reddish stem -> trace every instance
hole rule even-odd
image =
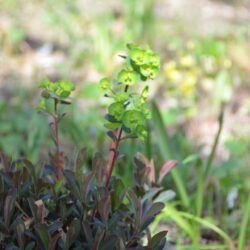
[[[59,181],[62,177],[63,175],[62,169],[62,165],[60,157],[59,139],[58,130],[58,114],[57,110],[58,100],[56,99],[54,99],[54,117],[53,115],[54,121],[55,137],[56,154],[56,158],[57,174],[57,178]]]
[[[113,140],[110,148],[109,159],[107,173],[106,186],[110,185],[109,184],[112,173],[116,158],[117,158],[118,149],[122,133],[122,128],[115,130],[115,135],[116,139]]]
[[[116,129],[114,135],[115,135],[115,139],[113,139],[111,144],[109,156],[109,160],[107,169],[107,173],[106,186],[108,187],[113,170],[115,162],[117,157],[119,144],[120,144],[122,133],[122,128],[118,128],[120,129]],[[124,92],[127,92],[129,86],[127,85],[126,84]]]

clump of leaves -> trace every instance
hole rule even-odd
[[[0,235],[1,239],[0,248],[5,249],[97,249],[105,250],[128,249],[164,249],[166,230],[151,237],[148,227],[164,207],[163,190],[153,182],[149,176],[151,164],[143,155],[137,155],[134,160],[135,167],[134,172],[135,185],[133,189],[128,189],[120,178],[112,178],[109,189],[105,186],[104,175],[105,162],[98,153],[92,161],[91,171],[84,173],[81,168],[85,161],[84,149],[79,154],[76,161],[72,166],[77,171],[64,170],[64,178],[59,181],[56,176],[56,169],[47,164],[39,168],[26,160],[11,161],[3,155],[0,156],[1,167],[0,176],[1,197],[0,208]]]
[[[100,154],[96,154],[88,168],[84,168],[90,161],[85,149],[81,150],[75,160],[69,163],[70,170],[63,170],[60,156],[58,134],[58,121],[60,117],[57,111],[57,104],[69,104],[69,97],[74,88],[70,82],[62,81],[54,83],[46,80],[38,86],[43,90],[42,94],[43,98],[39,108],[54,118],[55,140],[57,161],[38,166],[33,165],[30,161],[22,159],[13,161],[0,153],[0,249],[33,249],[50,250],[59,249],[66,250],[70,249],[103,250],[159,250],[164,249],[167,231],[160,232],[151,237],[149,226],[164,207],[164,191],[159,185],[163,177],[176,163],[167,164],[163,169],[158,180],[155,179],[153,162],[148,160],[141,154],[136,155],[134,159],[134,188],[127,188],[120,178],[114,177],[110,180],[111,172],[106,172],[111,165],[105,161]],[[144,74],[145,68],[150,67],[154,70],[159,70],[159,66],[154,59],[159,57],[149,49],[143,50],[135,46],[129,46],[130,56],[126,58],[127,67],[118,74],[118,85],[125,80],[125,91],[113,96],[114,101],[108,108],[109,112],[110,124],[119,123],[119,127],[115,127],[115,135],[119,130],[119,137],[113,137],[112,145],[115,145],[115,157],[123,129],[130,136],[137,132],[137,126],[144,126],[145,115],[144,111],[145,99],[145,88],[139,96],[127,91],[130,83],[135,84],[133,78],[140,79],[144,81],[153,75]],[[106,86],[111,92],[111,87],[107,80],[102,80],[102,86]],[[48,104],[51,100],[54,105],[54,109],[50,110]],[[140,100],[140,106],[134,105],[134,100]]]

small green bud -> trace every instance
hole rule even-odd
[[[75,86],[69,81],[62,80],[57,83],[58,85],[58,87],[56,91],[56,94],[61,97],[68,97],[75,88]]]
[[[141,74],[146,77],[152,79],[154,79],[158,73],[159,72],[159,68],[157,67],[147,65],[143,65],[140,69]]]
[[[152,114],[150,110],[146,107],[145,106],[142,110],[144,117],[148,120],[150,120],[152,118]]]
[[[160,65],[160,58],[159,54],[151,52],[149,53],[148,54],[148,64],[151,66],[158,67],[159,69]]]
[[[75,88],[73,84],[70,81],[62,80],[58,82],[55,82],[55,83],[48,80],[45,80],[38,85],[39,88],[44,89],[45,92],[41,93],[44,98],[49,98],[51,94],[57,95],[59,97],[68,97]]]
[[[135,84],[136,83],[138,79],[138,75],[132,70],[128,70],[128,69],[126,70],[121,70],[119,73],[117,79],[118,77],[118,82],[122,83],[122,84],[130,86]]]
[[[100,80],[100,86],[103,91],[105,91],[109,89],[111,85],[111,81],[107,78],[104,78]]]
[[[141,125],[138,125],[136,128],[135,132],[138,137],[142,140],[144,140],[146,138],[147,134],[148,134],[146,129],[145,126]]]
[[[140,66],[146,64],[148,60],[148,57],[146,51],[142,49],[138,48],[133,48],[135,49],[132,49],[129,55],[131,59],[136,65]]]

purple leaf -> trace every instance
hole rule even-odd
[[[158,183],[161,183],[163,179],[165,176],[166,175],[169,173],[172,168],[176,166],[177,162],[176,160],[169,160],[171,161],[167,161],[163,166],[160,171],[159,176]]]

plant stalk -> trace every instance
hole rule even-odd
[[[113,140],[112,141],[110,149],[109,158],[108,166],[107,168],[107,172],[106,187],[108,187],[113,170],[115,162],[117,157],[119,145],[121,140],[122,132],[122,128],[118,128],[117,130],[116,128],[114,135],[115,133],[115,139]],[[126,84],[124,92],[127,92],[129,86],[127,85]]]
[[[117,158],[118,149],[121,138],[122,132],[122,128],[118,128],[120,129],[116,129],[115,134],[116,139],[112,141],[111,148],[110,146],[109,160],[107,172],[107,176],[106,185],[107,187],[109,184],[112,173],[116,158]]]
[[[220,136],[222,131],[224,120],[224,108],[222,105],[218,121],[219,121],[219,127],[213,144],[212,149],[206,164],[205,166],[204,179],[206,179],[210,171],[214,157],[215,157],[215,153],[217,148]]]
[[[56,156],[56,160],[57,174],[57,178],[58,180],[62,179],[63,174],[62,167],[61,159],[60,154],[59,138],[58,127],[58,114],[57,110],[58,100],[56,99],[54,99],[54,114],[53,116],[54,120],[55,138]]]

